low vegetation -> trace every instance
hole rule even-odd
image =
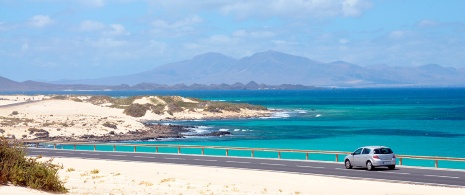
[[[145,105],[137,104],[131,104],[131,105],[127,107],[124,111],[125,114],[130,116],[137,117],[141,117],[145,116],[146,112],[146,111],[150,109],[150,105],[146,104]]]
[[[108,96],[93,96],[88,99],[84,99],[82,100],[76,97],[70,96],[55,96],[51,99],[67,99],[75,101],[82,101],[89,102],[95,105],[103,105],[124,110],[124,114],[134,117],[141,117],[145,116],[146,112],[149,111],[156,114],[168,114],[172,115],[186,110],[190,111],[201,110],[214,113],[221,113],[225,111],[234,112],[239,112],[243,109],[256,110],[266,110],[266,108],[262,106],[258,106],[247,104],[242,104],[208,101],[195,98],[185,98],[178,96],[158,96],[155,98],[151,98],[149,103],[144,104],[134,103],[135,100],[143,98],[143,96],[136,96],[121,98],[116,98]]]
[[[63,193],[68,191],[64,186],[63,182],[59,180],[58,174],[58,170],[63,167],[52,164],[52,159],[44,162],[40,162],[35,158],[27,158],[25,148],[20,142],[8,140],[2,137],[0,139],[0,184],[5,185],[10,183],[14,185],[29,187],[35,189],[53,192],[59,192]]]

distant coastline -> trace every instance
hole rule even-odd
[[[145,83],[141,83],[131,86],[126,84],[116,85],[99,85],[77,84],[54,84],[42,82],[29,81],[21,82],[17,82],[0,76],[0,92],[23,91],[105,91],[128,90],[302,90],[321,89],[318,87],[310,86],[306,86],[298,84],[287,84],[275,85],[259,84],[253,81],[251,81],[245,84],[238,82],[234,84],[208,84],[210,85],[202,84],[192,84],[188,85],[184,84],[169,85],[165,84]]]

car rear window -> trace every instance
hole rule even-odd
[[[389,148],[381,148],[377,149],[374,149],[374,154],[391,154],[394,152]]]

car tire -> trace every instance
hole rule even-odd
[[[388,169],[393,170],[395,169],[395,165],[390,165],[392,166],[388,166]]]
[[[368,171],[372,171],[374,168],[374,166],[373,166],[371,161],[367,161],[366,166]]]
[[[351,162],[348,160],[346,160],[345,163],[345,168],[347,169],[351,169],[352,167]]]

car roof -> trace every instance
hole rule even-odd
[[[376,148],[388,148],[390,147],[382,146],[364,146],[359,148],[373,148],[371,149]]]

